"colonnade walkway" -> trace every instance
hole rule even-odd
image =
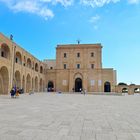
[[[119,96],[93,95],[73,94],[62,94],[40,93],[36,93],[31,95],[26,94],[20,95],[19,99],[11,99],[9,94],[5,96],[1,95],[0,98],[0,140],[140,140],[140,95]]]

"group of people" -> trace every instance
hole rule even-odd
[[[10,92],[11,94],[11,98],[18,98],[19,96],[19,88],[13,87],[12,88]]]

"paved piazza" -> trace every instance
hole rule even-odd
[[[92,95],[72,94],[62,94],[38,93],[31,95],[20,95],[20,99],[11,99],[10,96],[0,96],[0,140],[140,140],[140,95],[119,96],[97,95]]]

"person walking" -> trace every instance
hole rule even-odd
[[[15,96],[17,98],[19,98],[19,88],[17,88]]]
[[[15,96],[15,88],[13,86],[10,92],[11,94],[11,98],[14,98]]]
[[[86,89],[84,89],[83,93],[84,91],[84,96],[86,93]]]

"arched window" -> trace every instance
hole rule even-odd
[[[43,68],[44,67],[40,66],[40,73],[43,73]]]
[[[16,63],[21,64],[22,64],[22,60],[21,53],[20,52],[16,52],[16,58],[15,59]]]
[[[32,64],[31,66],[31,59],[29,57],[27,60],[27,67],[30,68],[31,68]]]
[[[35,71],[38,72],[38,64],[36,62],[35,67]]]
[[[3,57],[9,59],[10,59],[10,50],[7,44],[3,43],[1,46],[1,57]]]

